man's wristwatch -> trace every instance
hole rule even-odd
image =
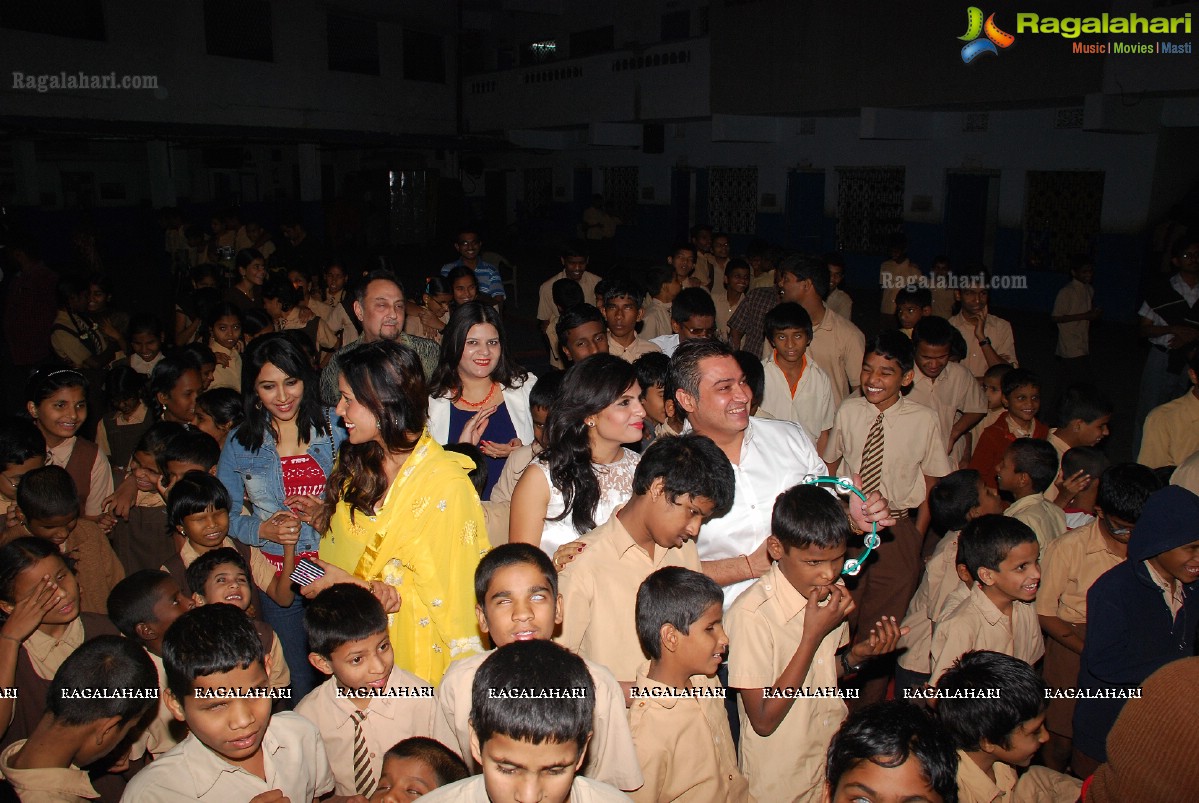
[[[849,662],[849,649],[839,655],[842,667],[846,676],[851,676],[856,674],[863,668],[864,664],[852,665]]]
[[[992,341],[988,336],[978,341],[979,346],[982,347],[990,346]]]

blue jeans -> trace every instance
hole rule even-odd
[[[290,671],[292,691],[291,706],[284,706],[290,709],[321,682],[321,678],[308,660],[309,649],[306,631],[304,625],[304,601],[298,594],[289,609],[277,605],[266,593],[260,595],[263,620],[273,628],[281,643],[282,649]]]

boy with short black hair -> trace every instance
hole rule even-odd
[[[629,721],[645,784],[630,797],[648,803],[686,799],[740,803],[750,800],[748,782],[737,767],[736,753],[724,703],[725,691],[715,676],[729,645],[723,626],[723,593],[719,585],[701,573],[681,567],[664,567],[650,574],[638,588],[636,606],[636,632],[643,652],[651,659],[640,667],[633,687]]]
[[[679,242],[671,250],[671,255],[667,257],[666,262],[674,271],[675,278],[682,288],[694,287],[701,288],[705,286],[701,278],[695,275],[698,250],[691,242]]]
[[[962,530],[958,543],[958,562],[965,565],[974,584],[967,598],[943,619],[933,632],[931,679],[936,686],[941,676],[962,654],[974,649],[991,649],[1012,654],[1016,658],[1031,664],[1040,659],[1044,652],[1044,644],[1033,603],[1036,596],[1040,578],[1039,557],[1040,551],[1035,534],[1027,525],[1015,519],[989,514],[970,521]]]
[[[960,469],[940,479],[930,492],[929,501],[934,529],[943,534],[926,563],[920,583],[908,607],[902,623],[910,631],[898,643],[902,650],[897,660],[896,689],[919,689],[928,683],[932,667],[932,639],[935,628],[969,593],[972,583],[969,573],[957,558],[960,532],[969,522],[981,516],[1002,513],[1004,506],[996,491],[986,487],[978,473],[969,469]]]
[[[470,728],[470,755],[482,771],[480,775],[439,788],[425,798],[430,803],[485,803],[492,801],[527,799],[547,803],[613,803],[630,800],[627,795],[604,783],[578,774],[586,760],[596,715],[594,671],[579,657],[554,644],[538,639],[511,643],[488,654],[475,675],[471,687]]]
[[[582,552],[562,569],[559,582],[564,601],[561,632],[556,641],[591,661],[605,665],[624,686],[631,686],[645,657],[629,648],[637,638],[635,609],[638,589],[645,578],[664,566],[679,566],[701,572],[701,563],[695,542],[705,521],[725,515],[732,505],[735,480],[729,459],[709,438],[691,433],[655,441],[642,455],[632,479],[632,497],[605,522],[581,537]]]
[[[23,476],[17,489],[17,503],[29,534],[53,542],[62,553],[73,560],[81,591],[80,608],[86,612],[107,614],[106,598],[112,589],[126,574],[100,525],[80,516],[80,503],[74,482],[66,469],[58,466],[45,466],[29,472]]]
[[[945,440],[945,448],[952,466],[958,467],[970,450],[971,440],[969,433],[983,418],[987,411],[987,401],[978,383],[966,368],[951,359],[952,341],[957,331],[943,318],[928,316],[919,321],[911,333],[916,370],[909,398],[931,408],[937,413]],[[905,298],[901,295],[901,306]]]
[[[246,615],[232,606],[215,604],[199,607],[180,616],[167,631],[162,648],[168,684],[167,703],[176,719],[187,723],[191,735],[133,777],[122,799],[131,803],[143,801],[248,800],[272,792],[295,801],[311,801],[334,791],[334,781],[318,729],[298,714],[287,712],[272,715],[267,662],[262,644]]]
[[[1080,665],[1080,655],[1086,639],[1087,592],[1097,579],[1126,559],[1128,542],[1148,497],[1161,486],[1150,469],[1136,463],[1124,463],[1108,468],[1096,482],[1095,518],[1090,523],[1069,531],[1049,545],[1042,554],[1042,575],[1036,606],[1046,647],[1043,673],[1047,686],[1066,689],[1076,684]],[[1046,722],[1051,737],[1044,754],[1045,762],[1050,768],[1064,771],[1069,763],[1072,743],[1074,700],[1056,698],[1050,701]]]
[[[1049,803],[1076,803],[1082,785],[1079,780],[1043,767],[1029,767],[1031,760],[1048,737],[1044,724],[1046,706],[1045,689],[1041,679],[1028,663],[998,652],[979,650],[964,653],[942,677],[937,689],[944,695],[938,700],[937,717],[957,747],[959,759],[957,777],[959,803],[991,803],[998,799],[1045,801]],[[1018,780],[1016,767],[1029,768]]]
[[[819,451],[824,450],[836,411],[830,380],[822,368],[806,355],[813,333],[811,317],[799,303],[782,302],[767,313],[763,326],[772,355],[761,361],[766,381],[760,409],[775,419],[792,421],[802,426]]]
[[[916,284],[909,284],[901,289],[895,299],[896,316],[900,331],[911,338],[915,326],[924,318],[932,315],[932,296],[929,288]]]
[[[378,787],[371,799],[372,803],[410,803],[435,789],[468,778],[470,773],[461,758],[440,742],[427,737],[408,737],[389,749],[384,756],[382,773]]]
[[[1041,546],[1046,546],[1066,531],[1066,517],[1062,509],[1046,499],[1045,492],[1058,474],[1059,466],[1056,452],[1047,441],[1031,438],[1019,438],[1009,446],[997,468],[996,477],[999,490],[1011,494],[1016,501],[1003,513],[1025,523],[1034,531]]]
[[[147,655],[136,644],[113,634],[85,641],[62,662],[48,688],[45,713],[28,739],[15,741],[0,754],[0,776],[8,781],[22,801],[71,801],[78,803],[100,797],[84,768],[111,754],[156,702],[151,693],[157,689],[155,670]],[[134,690],[138,694],[120,694]]]
[[[309,660],[317,670],[332,677],[307,694],[295,710],[319,728],[339,794],[371,796],[380,782],[387,747],[409,737],[430,735],[435,705],[432,686],[415,675],[395,666],[387,625],[387,617],[379,601],[364,587],[348,583],[329,586],[305,605],[305,626],[310,647]]]
[[[159,489],[165,499],[172,485],[187,472],[195,470],[209,473],[215,476],[216,466],[220,457],[221,447],[212,436],[196,428],[189,428],[168,440],[165,446],[157,456],[157,463],[161,476]]]
[[[839,677],[857,672],[868,659],[893,651],[902,632],[894,616],[881,617],[867,628],[865,623],[857,641],[843,651],[850,643],[847,619],[855,604],[840,579],[851,529],[843,507],[835,497],[817,486],[800,484],[779,495],[772,512],[771,531],[765,546],[774,565],[732,603],[725,620],[730,640],[728,686],[739,691],[740,731],[739,767],[749,779],[751,795],[759,801],[792,800],[812,803],[821,798],[826,747],[848,710],[836,691]]]
[[[671,334],[655,337],[650,341],[661,349],[664,354],[671,356],[681,343],[696,339],[711,338],[715,336],[715,307],[711,297],[704,289],[696,287],[688,287],[680,291],[671,304]]]
[[[283,652],[282,644],[271,626],[252,615],[251,606],[253,601],[251,573],[249,565],[236,549],[229,547],[220,547],[199,555],[186,569],[187,584],[193,600],[197,606],[215,603],[232,605],[246,613],[257,633],[270,660],[270,683],[272,688],[281,689],[290,685],[291,674]]]
[[[846,397],[837,411],[834,425],[822,457],[831,472],[846,476],[860,475],[859,485],[866,494],[877,491],[890,502],[892,523],[873,559],[860,576],[853,596],[859,610],[850,623],[852,628],[879,620],[882,616],[902,616],[918,585],[922,563],[923,540],[930,522],[927,495],[938,479],[952,472],[936,412],[904,397],[914,378],[914,356],[911,341],[895,330],[883,331],[867,345],[860,375],[862,397]],[[888,681],[885,663],[880,661],[863,680],[863,704],[883,699]]]
[[[658,337],[671,334],[671,312],[673,301],[682,290],[682,286],[675,277],[672,267],[664,265],[650,267],[644,274],[645,287],[648,297],[642,319],[643,323],[641,337],[651,342]]]
[[[921,801],[925,803],[956,803],[958,758],[950,738],[928,713],[913,703],[895,700],[876,704],[851,713],[829,745],[826,775],[826,799],[832,803],[852,803],[863,800]]]
[[[1015,368],[1004,373],[1001,382],[1001,393],[1005,410],[984,430],[979,434],[968,467],[979,471],[989,487],[998,487],[996,477],[998,465],[1009,445],[1019,438],[1030,438],[1047,440],[1050,429],[1037,418],[1041,408],[1041,383],[1037,376],[1026,369]]]
[[[647,418],[653,426],[646,426],[642,442],[643,449],[659,437],[679,435],[683,429],[684,423],[677,415],[673,401],[665,397],[665,382],[671,359],[662,353],[653,353],[641,356],[634,364],[641,393],[639,398],[645,409]]]
[[[9,417],[0,422],[0,511],[0,543],[26,534],[16,503],[17,489],[24,475],[45,465],[46,453],[45,439],[37,425],[28,419]]]
[[[826,306],[846,320],[852,320],[852,310],[853,302],[852,297],[841,287],[844,283],[846,264],[843,256],[835,251],[824,254],[822,258],[827,267],[829,275],[829,292],[825,300]]]
[[[186,734],[185,728],[175,720],[165,702],[166,678],[161,656],[162,640],[169,626],[184,613],[196,607],[193,599],[182,592],[170,574],[157,570],[140,570],[122,579],[114,588],[107,599],[109,617],[118,630],[129,640],[142,646],[151,659],[157,673],[160,694],[156,715],[135,743],[130,758],[136,761],[147,752],[157,757],[175,746]]]
[[[1069,449],[1061,458],[1061,467],[1058,477],[1058,482],[1067,489],[1052,500],[1065,514],[1067,531],[1089,524],[1095,520],[1094,506],[1097,498],[1099,478],[1111,463],[1104,452],[1097,447],[1079,446]],[[1085,487],[1075,492],[1076,485],[1061,482],[1063,478],[1075,478],[1075,482],[1086,482]],[[1050,490],[1057,490],[1059,485],[1055,484]],[[1050,491],[1046,491],[1046,498],[1049,498]]]
[[[476,613],[481,631],[488,634],[496,649],[519,641],[550,640],[561,621],[562,599],[558,591],[558,574],[550,560],[541,550],[530,545],[509,543],[494,548],[480,561],[475,573]],[[642,786],[642,779],[628,727],[624,693],[609,669],[596,663],[586,662],[594,687],[595,716],[590,744],[583,771],[589,776],[629,791]],[[459,753],[473,771],[478,771],[478,758],[472,755],[469,694],[480,667],[496,650],[453,661],[442,679],[437,691],[437,712],[434,718],[433,736]]]
[[[567,365],[575,364],[596,353],[608,353],[608,339],[604,315],[595,307],[588,303],[581,303],[564,310],[555,324],[555,332],[558,344]]]
[[[643,354],[661,351],[659,347],[637,334],[637,324],[641,322],[644,316],[642,305],[643,294],[628,281],[621,279],[613,279],[603,283],[602,309],[607,326],[609,352],[633,364]]]

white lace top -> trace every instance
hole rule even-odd
[[[600,497],[594,515],[595,526],[603,524],[619,506],[623,504],[631,497],[633,477],[640,458],[639,454],[624,447],[622,456],[614,463],[605,465],[593,464],[600,486]],[[541,540],[541,549],[551,558],[559,547],[576,539],[584,533],[576,531],[570,514],[559,520],[549,521],[564,510],[563,494],[550,481],[548,466],[544,460],[537,458],[530,463],[530,468],[536,468],[544,473],[551,490]]]

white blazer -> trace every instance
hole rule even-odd
[[[502,392],[507,411],[515,429],[516,435],[524,445],[533,444],[534,437],[529,398],[530,391],[537,381],[537,377],[530,373],[524,383],[513,388],[505,388]],[[439,444],[446,445],[449,435],[451,402],[449,396],[429,397],[428,426],[431,435]]]

